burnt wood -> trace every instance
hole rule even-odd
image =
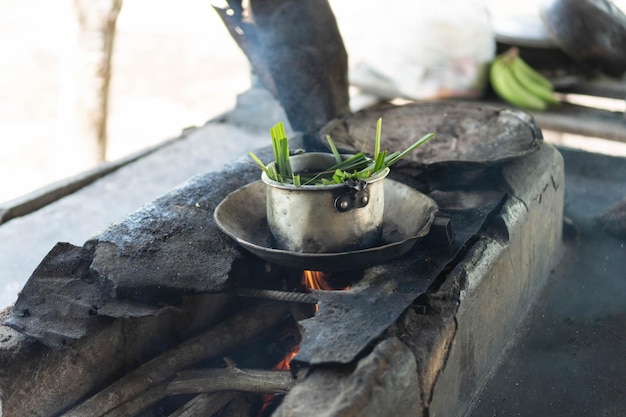
[[[294,377],[291,371],[283,370],[240,369],[234,366],[229,366],[225,368],[196,369],[179,372],[174,380],[167,385],[167,394],[195,394],[211,392],[232,390],[259,393],[286,393],[304,376],[302,371],[299,378]]]
[[[114,412],[119,407],[125,407],[125,403],[131,400],[145,407],[164,397],[168,379],[176,373],[214,356],[229,348],[247,343],[255,336],[277,324],[287,315],[288,310],[284,306],[264,303],[232,316],[209,330],[196,336],[165,352],[124,376],[109,386],[63,414],[61,417],[103,416]],[[124,414],[129,412],[123,408]]]
[[[184,417],[211,416],[234,399],[240,395],[234,392],[225,392],[223,393],[210,393],[200,394],[191,399],[187,403],[177,410],[169,415],[168,417]]]

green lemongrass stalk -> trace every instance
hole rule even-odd
[[[375,139],[374,160],[378,160],[379,155],[380,151],[380,146],[382,127],[382,118],[377,119],[376,134]]]
[[[330,148],[334,156],[337,163],[338,164],[342,163],[342,158],[337,149],[330,135],[326,135],[326,138]]]
[[[340,184],[350,180],[364,180],[391,166],[414,150],[434,137],[435,133],[429,133],[425,135],[402,152],[396,151],[390,154],[386,151],[380,151],[382,124],[382,118],[378,118],[377,122],[374,155],[373,159],[360,152],[345,159],[340,155],[331,137],[327,134],[326,138],[335,160],[336,164],[311,176],[304,176],[293,173],[290,163],[290,154],[288,146],[288,140],[282,123],[278,123],[270,129],[275,162],[272,166],[266,165],[253,153],[249,153],[253,160],[257,163],[270,179],[279,182],[297,186],[306,185],[319,185]]]
[[[279,122],[270,129],[273,150],[277,172],[282,178],[288,178],[292,176],[292,172],[289,157],[288,139],[285,132],[283,123]]]
[[[374,169],[373,167],[374,172],[377,172],[383,170],[385,166],[385,160],[387,155],[387,151],[377,153],[375,158],[374,165]]]
[[[428,133],[421,138],[416,142],[403,151],[395,155],[392,155],[392,157],[385,161],[385,167],[389,167],[394,164],[408,154],[414,150],[434,137],[435,137],[435,133]]]
[[[268,168],[267,169],[266,165],[251,151],[250,150],[249,155],[261,168],[269,178],[275,181],[276,181],[275,170],[274,172]]]
[[[318,173],[314,176],[308,180],[303,183],[306,185],[310,185],[319,179],[326,177],[331,178],[335,173],[338,170],[349,172],[362,170],[365,167],[370,163],[371,159],[366,156],[362,151],[357,154],[353,155],[330,167],[325,170]]]

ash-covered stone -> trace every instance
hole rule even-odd
[[[139,300],[151,304],[158,304],[187,292],[218,292],[222,290],[234,260],[241,258],[241,251],[232,241],[218,230],[213,218],[214,209],[227,194],[244,185],[259,178],[259,168],[247,162],[241,161],[227,167],[222,171],[196,176],[183,185],[151,202],[103,232],[87,245],[94,246],[94,259],[90,269],[99,277],[107,294],[115,298]]]
[[[364,417],[385,416],[394,416],[417,417],[421,415],[419,406],[420,392],[415,358],[407,346],[397,338],[393,337],[379,343],[370,354],[361,359],[354,368],[350,367],[315,368],[305,381],[298,384],[286,397],[273,416],[278,417],[322,416],[331,417],[343,417],[360,416]]]
[[[58,243],[43,260],[27,282],[5,324],[50,346],[63,346],[86,335],[89,331],[103,323],[103,317],[140,317],[157,314],[164,308],[179,303],[186,293],[222,292],[234,261],[242,257],[242,249],[217,229],[213,217],[214,209],[228,193],[260,177],[260,169],[253,164],[243,159],[225,167],[222,171],[198,175],[186,183],[139,209],[104,231],[81,247],[65,243]],[[268,159],[269,150],[261,150],[258,154],[261,158]]]

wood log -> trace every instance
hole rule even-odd
[[[169,415],[168,417],[187,417],[208,416],[212,415],[221,409],[231,401],[241,395],[234,392],[222,392],[218,393],[206,393],[197,395],[185,404],[185,405]]]
[[[295,378],[289,370],[273,370],[241,369],[230,366],[226,368],[192,370],[180,372],[176,378],[167,385],[167,394],[184,394],[231,390],[259,393],[285,393],[291,390],[301,378],[301,373]]]
[[[263,412],[264,403],[260,395],[244,393],[238,393],[240,394],[222,409],[220,411],[219,416],[214,417],[251,417],[264,415]]]
[[[125,402],[103,415],[103,417],[126,417],[135,415],[146,408],[169,395],[186,394],[204,394],[197,396],[183,407],[182,415],[194,416],[201,415],[212,415],[232,400],[237,394],[231,391],[241,391],[255,393],[287,393],[302,377],[305,371],[301,371],[295,378],[289,370],[273,370],[240,369],[229,363],[228,368],[223,368],[196,370],[190,370],[179,372],[174,380],[170,382],[165,381],[149,388],[136,397]],[[214,393],[218,391],[229,391],[220,394]],[[212,396],[206,396],[210,393],[216,394]]]
[[[133,416],[165,397],[167,396],[166,392],[167,382],[162,382],[147,389],[137,396],[123,403],[111,410],[103,414],[102,417],[126,417]]]
[[[61,417],[81,417],[86,416],[99,417],[105,415],[126,402],[140,396],[148,390],[147,397],[151,399],[142,405],[146,407],[159,400],[153,394],[159,390],[159,386],[178,372],[217,355],[229,348],[247,343],[265,330],[275,325],[286,316],[287,310],[285,306],[274,303],[262,303],[231,317],[207,331],[198,335],[159,355],[70,410],[61,415]]]

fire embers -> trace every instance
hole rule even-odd
[[[279,405],[282,400],[279,395],[275,394],[264,394],[263,397],[263,404],[259,412],[259,417],[270,415],[273,410]],[[291,363],[292,359],[296,356],[299,351],[299,343],[294,346],[292,350],[276,365],[272,369],[277,371],[284,370],[291,370]]]
[[[311,292],[311,290],[348,290],[352,284],[333,279],[332,273],[319,271],[305,270],[304,269],[301,282],[304,286],[307,292]],[[316,303],[315,308],[315,312],[319,311]]]
[[[331,285],[327,280],[331,275],[330,273],[325,273],[320,271],[304,270],[302,277],[302,283],[309,292],[311,289],[328,290],[332,290],[334,289]]]
[[[350,284],[334,278],[332,273],[320,271],[304,270],[301,279],[301,284],[307,292],[318,290],[322,291],[327,290],[346,290],[350,288]],[[277,394],[265,394],[263,397],[263,404],[258,415],[260,417],[269,416],[282,401],[282,396]],[[291,363],[298,353],[300,349],[300,342],[298,341],[279,363],[272,368],[274,370],[291,370]],[[318,307],[315,303],[314,312],[318,312]]]

